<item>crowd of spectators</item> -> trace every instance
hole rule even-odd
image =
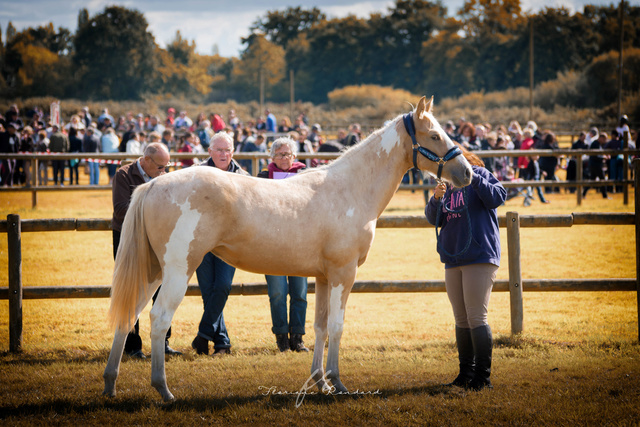
[[[148,144],[158,142],[165,144],[169,152],[205,154],[213,135],[219,132],[226,132],[232,135],[236,152],[267,152],[269,144],[278,136],[287,135],[300,143],[299,152],[340,152],[344,147],[357,143],[361,138],[360,125],[352,125],[349,132],[341,130],[342,140],[325,141],[320,124],[309,125],[306,115],[301,112],[293,122],[287,117],[282,117],[278,127],[274,112],[265,109],[264,116],[244,121],[239,118],[234,110],[228,111],[226,118],[216,113],[199,113],[194,121],[185,109],[177,114],[174,108],[169,108],[164,116],[128,113],[115,119],[106,107],[95,118],[86,106],[70,117],[68,122],[59,126],[47,121],[42,111],[36,108],[21,116],[18,106],[13,104],[4,116],[0,115],[0,153],[85,153],[77,159],[65,160],[39,161],[37,185],[47,185],[51,180],[56,185],[79,184],[79,168],[83,168],[90,185],[99,185],[101,170],[106,170],[110,184],[120,161],[88,158],[86,153],[121,153],[141,155]],[[19,185],[30,185],[35,182],[31,175],[31,160],[4,159],[1,166],[0,184],[4,186]],[[244,159],[239,161],[243,168],[254,175],[266,167],[266,161],[261,160],[258,171],[253,171],[253,161]],[[191,167],[195,161],[187,158],[174,163],[174,167]],[[307,167],[313,167],[323,162],[307,160]],[[69,171],[69,180],[65,179],[65,170]]]
[[[327,139],[318,123],[311,125],[303,112],[293,119],[286,116],[278,118],[268,108],[263,115],[254,119],[242,120],[234,110],[229,110],[225,117],[217,113],[198,113],[194,121],[187,110],[178,111],[170,107],[163,116],[129,112],[115,119],[105,107],[95,119],[86,106],[59,127],[45,121],[44,113],[36,108],[22,115],[15,104],[0,119],[0,153],[56,152],[67,153],[124,153],[141,155],[148,143],[161,142],[172,152],[201,154],[206,153],[213,134],[226,131],[233,137],[235,152],[267,152],[272,141],[279,136],[288,136],[299,143],[299,152],[339,152],[363,140],[362,128],[356,123],[337,131],[335,138]],[[566,169],[567,180],[577,180],[577,161],[582,161],[583,179],[622,180],[622,156],[595,155],[566,158],[529,156],[521,157],[497,156],[483,158],[486,168],[502,181],[529,180],[552,181],[545,184],[544,194],[560,191],[550,183],[558,180],[556,173],[560,169]],[[474,124],[462,118],[457,124],[449,120],[443,127],[449,136],[470,151],[495,150],[559,149],[556,135],[551,130],[540,130],[534,121],[529,121],[523,128],[518,121],[511,121],[508,126],[485,123]],[[79,184],[78,169],[82,166],[91,186],[99,184],[100,171],[106,169],[110,184],[119,162],[93,159],[85,155],[80,159],[47,161],[39,161],[37,185],[46,185],[51,181],[55,184],[65,185],[65,170],[69,171],[68,184]],[[608,134],[595,128],[582,132],[572,149],[622,149],[625,132],[629,134],[629,147],[634,148],[635,133],[629,128],[628,117],[622,116],[618,126]],[[4,186],[35,183],[36,179],[31,177],[31,160],[2,160],[0,182]],[[255,172],[251,160],[241,159],[238,164],[253,176],[267,167],[266,160],[261,160]],[[173,166],[190,167],[195,163],[193,159],[181,159]],[[419,171],[412,171],[405,178],[405,183],[413,175],[413,182],[419,182],[421,177]],[[533,191],[529,188],[524,191],[525,205],[531,204]],[[314,159],[305,159],[306,167],[314,167],[325,162]],[[608,192],[620,189],[601,187],[603,197],[608,197]],[[547,202],[542,192],[537,191],[541,202]]]
[[[566,170],[566,180],[577,181],[577,162],[582,161],[583,180],[622,180],[623,155],[607,155],[595,153],[587,155],[563,157],[553,156],[530,156],[516,157],[502,156],[484,157],[485,167],[501,181],[547,181],[543,192],[540,188],[536,188],[541,203],[548,203],[544,195],[561,191],[551,183],[558,181],[557,171],[561,169]],[[443,128],[452,139],[471,151],[527,150],[531,149],[550,150],[559,150],[558,139],[552,130],[540,130],[534,121],[529,121],[523,128],[518,121],[511,121],[508,127],[501,125],[494,127],[490,123],[476,124],[461,119],[457,126],[451,121],[446,122]],[[624,138],[627,138],[629,148],[635,149],[635,132],[629,128],[629,121],[627,116],[623,114],[617,127],[611,130],[611,135],[600,131],[595,126],[587,132],[580,132],[578,140],[572,143],[571,149],[582,150],[622,149]],[[514,191],[511,195],[523,194],[525,206],[529,206],[533,199],[531,188],[525,188],[520,191]],[[600,186],[603,197],[608,198],[608,191],[620,191],[621,186],[612,187]],[[587,186],[582,192],[585,196],[589,190]],[[569,187],[567,191],[575,192],[575,188]]]

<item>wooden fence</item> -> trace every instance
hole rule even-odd
[[[597,153],[601,155],[623,155],[623,180],[617,181],[601,180],[597,181],[580,179],[575,181],[530,181],[502,182],[506,188],[517,188],[533,186],[571,187],[576,189],[577,205],[582,205],[582,189],[586,186],[592,187],[617,185],[623,187],[623,204],[628,205],[628,189],[633,183],[629,175],[629,156],[640,156],[640,149],[610,150],[575,150],[563,149],[561,150],[507,150],[475,151],[480,158],[495,157],[516,157],[536,155],[543,157],[548,156],[557,157],[561,159]],[[107,162],[119,162],[123,160],[134,160],[140,156],[123,153],[112,154],[94,153],[90,156],[82,153],[54,153],[50,154],[36,153],[28,154],[0,154],[0,159],[30,160],[31,181],[24,186],[6,187],[0,188],[0,192],[32,192],[32,208],[37,207],[37,192],[53,191],[112,190],[110,185],[73,185],[63,186],[57,185],[47,186],[37,185],[37,174],[39,162],[55,160],[85,159],[90,158]],[[234,158],[240,160],[252,160],[252,170],[256,176],[259,169],[259,161],[269,159],[268,153],[234,153]],[[309,159],[330,160],[338,158],[341,153],[299,153],[297,157],[301,160]],[[170,158],[174,169],[181,159],[208,158],[208,154],[172,153]],[[399,190],[430,190],[436,186],[432,183],[413,184],[401,184]],[[576,176],[581,178],[583,174],[582,162],[577,162]]]

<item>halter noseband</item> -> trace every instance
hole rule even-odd
[[[405,128],[412,140],[413,156],[413,162],[414,168],[419,169],[417,165],[417,156],[418,152],[432,162],[438,163],[437,180],[440,181],[443,168],[446,162],[456,157],[462,153],[459,147],[455,146],[449,150],[447,152],[444,156],[440,157],[432,151],[418,144],[416,139],[415,128],[413,121],[413,112],[403,115],[403,120]]]

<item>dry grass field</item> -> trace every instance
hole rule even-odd
[[[106,323],[108,299],[24,300],[24,351],[20,354],[8,353],[8,301],[0,301],[0,420],[8,425],[130,425],[254,424],[337,425],[637,425],[640,421],[640,375],[636,294],[632,292],[524,292],[524,334],[510,336],[509,294],[494,292],[488,314],[495,336],[493,390],[471,393],[441,386],[455,376],[457,366],[452,313],[445,293],[352,294],[348,303],[341,352],[341,378],[354,395],[328,396],[308,394],[298,406],[295,399],[310,374],[311,354],[278,354],[270,327],[268,296],[231,296],[224,312],[233,347],[233,355],[218,359],[196,355],[190,348],[202,311],[201,297],[186,297],[174,317],[172,345],[186,354],[167,360],[168,385],[178,400],[165,406],[150,384],[150,361],[122,360],[116,399],[102,398],[102,375],[113,336]],[[571,228],[521,229],[523,278],[635,278],[635,243],[633,226],[575,226]],[[108,285],[113,267],[110,232],[22,233],[24,285]],[[403,230],[379,229],[368,260],[359,271],[357,280],[443,279],[444,275],[436,253],[433,229]],[[29,193],[2,193],[0,214],[18,213],[23,218],[108,218],[111,214],[110,192],[40,193],[37,209],[32,210]],[[564,214],[572,212],[633,212],[633,206],[624,206],[620,193],[605,201],[593,190],[579,208],[573,194],[551,194],[548,206],[536,202],[524,209],[521,199],[510,200],[498,212],[516,211],[522,214]],[[384,215],[421,215],[424,204],[421,193],[400,192],[395,196]],[[0,286],[7,286],[7,242],[0,239]],[[306,343],[313,345],[314,295],[309,295]],[[149,306],[140,317],[144,351],[149,353]],[[263,276],[237,271],[235,282],[264,282]],[[497,277],[507,279],[506,232],[502,229],[503,263]]]

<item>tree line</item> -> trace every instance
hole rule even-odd
[[[351,16],[330,19],[318,8],[293,7],[268,12],[253,23],[248,37],[242,39],[244,49],[239,58],[197,54],[195,42],[184,39],[179,31],[167,48],[159,48],[143,14],[137,10],[111,5],[92,17],[85,8],[79,11],[77,31],[73,34],[63,27],[55,29],[53,24],[18,31],[9,23],[3,40],[0,28],[0,96],[8,98],[48,96],[94,100],[138,100],[167,95],[206,102],[223,102],[229,99],[244,102],[258,99],[262,82],[266,99],[273,102],[289,101],[289,76],[293,70],[296,100],[325,103],[331,90],[351,85],[369,85],[388,86],[418,94],[434,94],[437,98],[455,97],[472,92],[491,92],[529,85],[529,42],[533,30],[535,80],[537,84],[556,79],[567,73],[581,73],[588,94],[576,94],[568,101],[580,108],[614,102],[617,94],[617,54],[620,44],[619,5],[585,6],[583,12],[572,13],[564,7],[548,7],[536,13],[526,13],[518,0],[466,0],[462,8],[451,15],[441,1],[398,0],[384,13],[374,13],[365,18]],[[625,89],[629,95],[640,91],[640,7],[624,2]]]

